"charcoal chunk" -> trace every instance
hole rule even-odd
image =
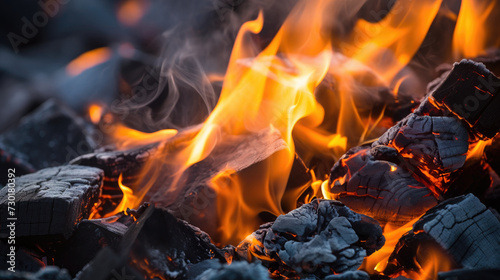
[[[473,194],[469,194],[447,200],[431,209],[414,224],[413,229],[401,238],[389,260],[389,264],[383,273],[394,274],[404,269],[413,268],[412,264],[407,261],[416,257],[407,254],[409,250],[403,248],[417,248],[423,253],[436,244],[448,254],[455,263],[465,268],[478,269],[500,267],[500,226],[500,222]]]
[[[35,273],[21,272],[11,273],[7,271],[0,271],[0,279],[3,280],[70,280],[72,279],[65,269],[61,269],[57,267],[53,266],[48,266],[41,269]]]
[[[0,237],[7,237],[9,231],[7,227],[9,217],[16,217],[16,237],[49,235],[69,237],[77,223],[83,219],[88,218],[94,204],[98,201],[101,190],[103,175],[102,170],[96,168],[77,166],[60,166],[41,170],[37,172],[16,178],[15,185],[15,216],[9,215],[8,208],[9,195],[6,187],[0,189],[0,231]]]
[[[315,200],[279,217],[274,222],[265,224],[239,244],[237,248],[238,254],[242,257],[252,261],[255,257],[261,259],[270,270],[288,277],[295,274],[305,277],[314,275],[322,278],[333,273],[340,273],[359,268],[365,256],[382,247],[385,241],[380,227],[376,221],[368,217],[353,212],[340,202],[331,200]]]
[[[87,123],[68,108],[54,100],[49,100],[28,116],[24,117],[18,125],[0,136],[0,153],[2,154],[0,162],[2,169],[7,168],[15,168],[24,173],[16,173],[22,175],[35,170],[62,165],[68,162],[77,156],[91,152],[98,146],[93,137],[96,132],[92,125]],[[1,183],[5,183],[5,178],[1,177]]]
[[[340,201],[358,213],[371,216],[382,224],[389,223],[402,225],[420,216],[426,211],[437,204],[437,200],[425,185],[417,181],[406,169],[395,163],[402,160],[398,158],[397,150],[387,146],[375,146],[371,149],[367,147],[361,147],[353,149],[344,155],[334,166],[331,171],[328,191],[332,197]]]
[[[250,263],[243,261],[236,261],[232,263],[227,265],[220,265],[216,268],[211,268],[207,270],[203,273],[196,277],[195,280],[270,280],[268,271],[265,267],[260,264],[256,263]]]

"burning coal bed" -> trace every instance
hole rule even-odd
[[[165,45],[162,61],[169,58],[173,61],[156,65],[164,92],[142,103],[126,103],[138,113],[125,116],[104,102],[91,103],[86,113],[76,112],[65,98],[49,98],[0,135],[0,279],[59,280],[212,279],[314,279],[334,280],[391,279],[498,279],[500,274],[500,214],[500,78],[500,45],[488,38],[499,36],[487,28],[500,9],[494,1],[409,1],[295,1],[282,20],[269,30],[265,20],[275,5],[253,7],[253,13],[236,13],[257,4],[234,3],[230,11],[216,5],[216,19],[228,26],[227,17],[240,18],[231,41],[232,52],[225,52],[224,69],[199,76],[178,74],[186,60],[177,52],[188,45]],[[121,62],[137,59],[138,48],[128,43],[116,47],[99,48],[81,55],[66,66],[67,83],[79,87],[100,64],[110,63],[113,51]],[[139,26],[155,2],[129,0],[120,9],[122,25]],[[213,106],[176,110],[189,87],[196,88],[206,105],[210,102],[206,92],[217,93]],[[155,106],[160,108],[167,126],[142,128],[139,116],[153,117]],[[185,125],[172,125],[178,121],[205,109],[206,115]],[[440,38],[432,31],[450,28],[452,36]],[[385,2],[391,2],[381,18],[372,18]],[[128,64],[121,71],[134,72]]]

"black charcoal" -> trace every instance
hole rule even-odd
[[[265,224],[239,244],[237,248],[238,254],[242,257],[252,261],[255,257],[262,260],[265,266],[279,274],[289,276],[296,274],[302,277],[313,276],[324,277],[333,273],[340,273],[351,270],[355,270],[359,267],[366,256],[381,248],[385,241],[380,227],[376,221],[369,217],[352,212],[349,208],[337,201],[329,200],[315,200],[279,217],[274,222]]]
[[[69,237],[78,222],[89,217],[92,208],[99,198],[103,176],[102,170],[90,167],[74,166],[60,166],[41,170],[37,172],[16,178],[15,187],[15,211],[8,211],[8,203],[9,199],[8,188],[0,188],[0,225],[0,237],[5,238],[10,234],[7,226],[9,217],[17,217],[16,228],[16,237],[30,236],[53,235]]]

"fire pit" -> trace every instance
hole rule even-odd
[[[73,1],[53,0],[26,6],[13,2],[1,29],[8,31],[0,46],[0,87],[3,99],[0,126],[0,279],[75,279],[79,280],[162,279],[345,279],[497,279],[500,272],[500,139],[500,42],[496,33],[500,8],[496,1],[462,0],[445,1],[325,0],[300,1],[220,0],[182,2],[157,0]]]

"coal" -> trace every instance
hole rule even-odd
[[[331,274],[355,270],[359,267],[366,256],[381,248],[385,242],[381,229],[377,222],[369,217],[355,213],[338,201],[328,200],[313,200],[313,201],[277,218],[275,222],[267,223],[262,226],[238,245],[237,251],[240,256],[251,261],[256,258],[262,260],[263,264],[274,274],[290,277],[295,276],[306,277],[311,276],[324,277]]]
[[[88,218],[92,208],[99,198],[103,176],[102,170],[90,167],[72,166],[60,166],[41,170],[37,172],[16,178],[15,183],[15,212],[8,211],[8,188],[0,188],[0,210],[2,214],[0,218],[0,238],[6,238],[9,233],[7,226],[9,218],[17,218],[16,225],[16,237],[50,235],[68,237],[73,231],[77,223],[83,219]]]
[[[49,100],[44,103],[32,113],[24,117],[17,126],[0,135],[0,163],[3,170],[10,168],[16,168],[16,172],[18,176],[40,169],[62,165],[68,162],[77,156],[91,152],[98,146],[94,138],[96,132],[92,125],[76,115],[72,110],[54,100]],[[5,184],[6,180],[3,173],[0,182]]]
[[[223,265],[218,263],[196,277],[195,280],[270,280],[269,273],[265,267],[260,264],[256,263],[249,263],[245,261],[236,261],[229,264]]]
[[[372,146],[383,145],[394,147],[400,154],[404,158],[406,163],[405,168],[413,173],[430,188],[437,197],[440,197],[447,189],[450,178],[452,172],[464,166],[469,145],[469,137],[466,127],[457,119],[453,117],[437,116],[419,116],[412,113],[381,136]]]
[[[403,270],[414,269],[415,265],[410,259],[414,259],[415,255],[410,253],[418,250],[422,252],[428,251],[432,248],[443,249],[451,258],[453,262],[463,267],[472,269],[495,268],[500,267],[500,257],[498,253],[500,249],[500,221],[472,193],[447,200],[431,209],[414,224],[413,229],[401,238],[389,259],[389,263],[384,273],[389,275],[396,274]]]
[[[382,224],[390,223],[402,225],[420,216],[426,211],[437,204],[437,200],[426,186],[415,179],[410,172],[401,166],[400,162],[405,162],[400,157],[396,149],[386,146],[376,146],[372,147],[355,147],[347,152],[334,166],[331,171],[328,192],[338,200],[345,204],[355,212],[371,216]]]

